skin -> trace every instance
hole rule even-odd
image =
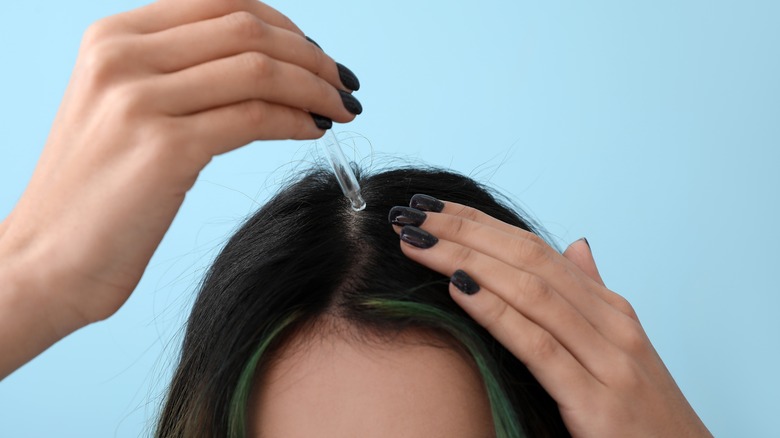
[[[303,37],[303,32],[285,16],[256,0],[163,0],[99,21],[86,31],[71,80],[31,182],[13,211],[0,225],[0,378],[4,377],[71,332],[114,314],[134,291],[148,263],[201,170],[215,156],[263,139],[313,139],[324,135],[308,114],[314,112],[339,122],[349,122],[355,117],[345,109],[337,90],[343,89],[334,61]],[[435,247],[423,250],[401,242],[401,250],[410,258],[448,276],[462,268],[483,286],[481,292],[469,297],[451,287],[451,297],[530,369],[557,402],[570,433],[579,437],[671,436],[680,437],[711,436],[678,388],[652,346],[629,303],[603,285],[587,244],[577,241],[561,256],[535,235],[513,228],[473,209],[446,202],[443,213],[431,213],[422,227],[441,239]],[[390,369],[373,369],[368,361],[380,352],[363,351],[367,357],[349,356],[375,374],[381,389],[381,375],[400,377]],[[417,375],[398,360],[398,369]]]
[[[402,436],[412,438],[488,438],[494,435],[487,395],[474,365],[452,349],[445,346],[431,346],[419,342],[422,335],[415,333],[392,342],[360,343],[337,334],[316,335],[314,340],[292,348],[285,348],[269,369],[256,380],[250,404],[250,436],[260,438],[289,437],[355,437],[388,438]]]

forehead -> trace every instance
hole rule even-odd
[[[485,438],[494,436],[491,413],[481,379],[471,363],[453,349],[400,340],[382,343],[360,343],[337,336],[326,335],[314,341],[301,343],[296,347],[281,351],[276,361],[256,380],[249,408],[250,436],[263,438],[342,437]]]

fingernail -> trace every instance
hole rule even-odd
[[[356,75],[349,69],[340,63],[336,63],[341,81],[345,87],[351,90],[356,91],[360,89],[360,83]]]
[[[435,212],[441,212],[444,207],[444,203],[434,197],[422,194],[415,194],[410,201],[410,207],[413,208],[424,211]]]
[[[317,127],[322,130],[327,130],[332,128],[332,120],[323,116],[314,113],[310,113]]]
[[[438,238],[427,232],[415,226],[407,225],[402,228],[400,235],[401,240],[417,248],[426,249],[433,247],[438,242]]]
[[[587,238],[583,237],[577,240],[579,240],[584,241],[588,247],[590,250],[591,248],[589,241],[588,242]]]
[[[465,271],[461,270],[457,270],[451,277],[451,282],[456,288],[462,292],[467,295],[473,295],[480,291],[480,287]]]
[[[361,114],[363,110],[361,104],[355,97],[348,93],[342,90],[338,90],[341,96],[344,105],[347,110],[351,113],[357,115]]]
[[[388,218],[390,223],[401,226],[410,225],[418,227],[426,220],[427,216],[425,213],[419,210],[401,206],[395,206],[390,211]]]
[[[322,48],[317,42],[310,38],[311,37],[306,36],[305,38],[311,43],[313,44],[322,50]]]

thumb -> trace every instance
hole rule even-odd
[[[592,254],[589,242],[584,237],[574,242],[564,251],[563,256],[573,263],[593,280],[604,286],[606,285],[601,277]]]

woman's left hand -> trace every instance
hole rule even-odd
[[[417,216],[403,223],[422,222],[419,228],[412,225],[395,228],[401,234],[401,250],[410,258],[453,279],[449,289],[452,298],[522,362],[556,401],[568,430],[574,437],[711,437],[710,433],[687,401],[653,347],[630,304],[622,297],[606,288],[599,275],[586,240],[576,241],[562,256],[536,235],[500,221],[472,208],[416,195],[410,205],[428,210],[427,217]],[[393,215],[416,216],[403,209],[395,209]]]

